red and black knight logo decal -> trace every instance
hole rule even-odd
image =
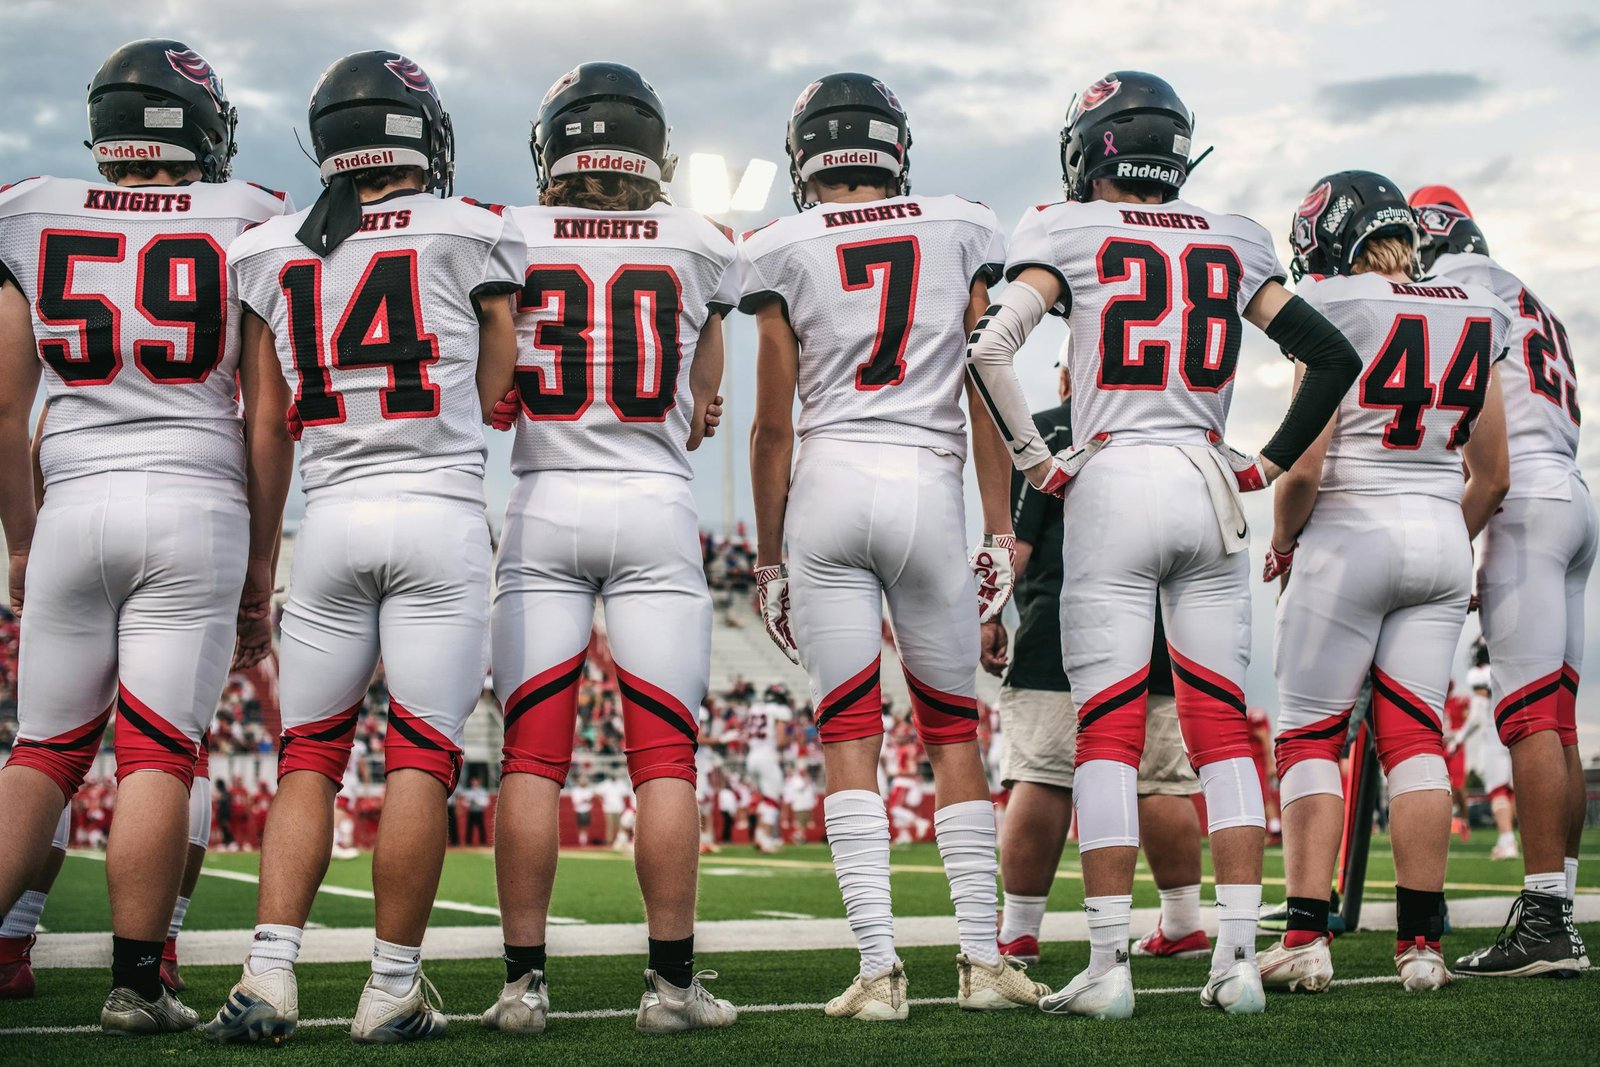
[[[385,62],[385,67],[410,89],[427,94],[437,99],[438,95],[429,77],[414,61],[404,56],[397,55]]]
[[[206,89],[220,112],[225,98],[221,80],[209,63],[201,56],[191,49],[177,50],[168,49],[165,54],[172,68],[186,79]]]

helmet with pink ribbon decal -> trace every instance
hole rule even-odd
[[[1164,200],[1174,199],[1196,161],[1190,159],[1194,118],[1172,87],[1164,80],[1146,72],[1120,71],[1105,75],[1072,100],[1060,137],[1063,187],[1068,200],[1088,200],[1091,181],[1100,177],[1137,185],[1149,182],[1165,190]]]

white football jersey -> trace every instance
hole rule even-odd
[[[689,378],[701,332],[713,313],[726,316],[737,300],[732,235],[700,214],[667,204],[656,204],[641,212],[612,212],[548,206],[508,208],[527,240],[528,252],[518,306],[518,382],[522,403],[511,464],[516,475],[539,470],[620,470],[692,476],[686,448],[694,407]]]
[[[961,403],[965,368],[966,316],[973,281],[997,282],[1004,259],[1004,244],[992,209],[957,196],[912,196],[863,203],[821,204],[745,235],[740,247],[742,309],[752,312],[774,296],[780,300],[800,345],[797,391],[802,409],[797,430],[802,441],[812,436],[949,449],[965,457],[966,419]]]
[[[285,197],[246,182],[128,187],[43,176],[0,189],[0,279],[14,282],[28,300],[50,408],[40,454],[45,484],[106,471],[148,471],[244,481],[244,453],[237,393],[239,322],[237,296],[227,277],[226,253],[244,229],[287,211]]]
[[[1511,315],[1498,298],[1482,287],[1432,279],[1411,283],[1395,283],[1374,273],[1302,281],[1297,293],[1344,333],[1362,360],[1363,370],[1339,406],[1336,426],[1323,466],[1321,489],[1381,495],[1420,494],[1459,500],[1465,475],[1460,450],[1469,437],[1487,394],[1492,364],[1504,357]]]
[[[1565,326],[1514,274],[1486,255],[1453,253],[1439,256],[1432,267],[1437,277],[1474,283],[1492,291],[1512,313],[1507,359],[1501,374],[1512,476],[1508,497],[1570,497],[1570,475],[1577,470],[1580,413],[1574,360]]]
[[[1075,442],[1109,431],[1112,444],[1204,444],[1206,431],[1225,432],[1244,327],[1242,312],[1265,283],[1285,279],[1270,237],[1260,225],[1242,216],[1212,212],[1179,199],[1158,206],[1101,201],[1049,203],[1026,211],[1012,238],[1006,276],[1013,279],[1027,267],[1042,267],[1062,280],[1062,296],[1053,311],[1067,318],[1070,333],[1067,361],[1072,383],[1072,431]]]
[[[251,230],[236,244],[229,266],[242,302],[265,320],[275,335],[278,356],[302,422],[300,471],[307,490],[370,475],[460,469],[482,476],[486,450],[476,380],[480,332],[473,296],[514,292],[520,285],[525,248],[516,224],[500,209],[408,191],[363,205],[363,227],[323,259],[295,238],[306,213],[283,217]]]
[[[793,721],[793,711],[785,705],[774,702],[763,702],[752,705],[743,720],[742,734],[748,758],[759,755],[777,757],[779,724]]]

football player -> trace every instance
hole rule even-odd
[[[128,43],[107,59],[89,88],[90,146],[105,182],[35,178],[0,191],[0,429],[0,513],[10,552],[10,597],[22,618],[18,740],[1,777],[0,908],[10,909],[39,872],[64,805],[81,785],[114,708],[119,797],[106,861],[113,916],[113,987],[101,1013],[102,1029],[114,1033],[163,1033],[193,1027],[196,1015],[161,985],[160,963],[182,878],[195,764],[238,640],[253,645],[270,640],[264,622],[282,502],[270,488],[289,473],[282,428],[261,395],[262,358],[226,278],[225,251],[243,230],[285,211],[284,197],[229,177],[237,116],[216,73],[202,57],[176,40]],[[26,422],[41,372],[50,397],[39,460],[48,491],[36,513]]]
[[[1483,285],[1513,310],[1505,403],[1511,461],[1511,487],[1503,506],[1488,522],[1482,545],[1478,584],[1483,632],[1492,661],[1494,721],[1500,741],[1508,747],[1518,794],[1525,881],[1504,937],[1490,947],[1456,961],[1463,974],[1513,976],[1575,973],[1587,955],[1571,917],[1586,799],[1575,721],[1584,636],[1584,592],[1597,552],[1597,512],[1577,464],[1580,417],[1574,359],[1563,322],[1520,279],[1490,257],[1487,244],[1461,197],[1445,187],[1430,187],[1414,198],[1425,237],[1424,261],[1438,278]]]
[[[1477,736],[1476,754],[1472,761],[1472,769],[1477,772],[1489,801],[1497,833],[1495,844],[1491,848],[1490,858],[1497,861],[1515,859],[1519,856],[1515,827],[1516,809],[1510,752],[1500,740],[1494,723],[1492,695],[1492,672],[1488,662],[1486,645],[1480,638],[1472,650],[1474,665],[1466,673],[1466,684],[1471,692],[1468,722],[1463,741]]]
[[[436,992],[420,971],[420,947],[443,863],[448,797],[460,775],[464,724],[481,693],[486,663],[491,548],[483,509],[484,421],[511,384],[515,336],[509,295],[519,287],[525,247],[515,224],[502,214],[450,195],[454,154],[451,124],[431,80],[415,62],[392,51],[352,53],[329,66],[312,92],[308,124],[325,189],[311,209],[250,230],[229,263],[233,289],[264,326],[278,398],[302,432],[300,470],[307,497],[282,624],[280,697],[283,728],[278,790],[265,821],[256,931],[242,977],[206,1030],[219,1041],[287,1038],[299,1019],[294,962],[333,843],[335,797],[349,763],[359,713],[381,654],[391,698],[385,742],[386,790],[373,864],[376,938],[370,974],[350,1027],[356,1042],[391,1043],[440,1036],[446,1027]]]
[[[987,533],[968,569],[963,494],[967,418],[962,409],[962,341],[980,313],[1004,255],[993,211],[957,196],[911,196],[907,155],[911,140],[906,113],[891,90],[869,75],[841,72],[807,85],[792,109],[786,143],[797,213],[747,235],[741,245],[742,310],[756,314],[759,348],[751,465],[758,530],[758,594],[770,635],[809,675],[827,778],[826,829],[847,914],[860,951],[860,971],[847,990],[825,1007],[829,1017],[906,1019],[906,972],[895,950],[890,900],[889,819],[876,780],[884,727],[879,677],[885,596],[920,738],[933,768],[936,796],[935,833],[951,888],[959,930],[958,1003],[973,1010],[1031,1006],[1045,990],[996,950],[995,816],[978,747],[975,679],[980,619],[996,616],[1010,592],[1011,530],[1004,449],[987,417],[976,411],[972,436]],[[797,389],[801,446],[791,481]]]
[[[638,797],[637,821],[614,844],[633,849],[649,927],[648,960],[636,1027],[647,1034],[727,1026],[737,1017],[730,1004],[708,993],[692,966],[698,825],[696,752],[699,708],[709,685],[712,604],[703,571],[688,452],[699,446],[722,373],[721,320],[734,304],[732,235],[699,214],[673,206],[663,192],[674,166],[662,100],[636,70],[614,63],[584,63],[559,78],[544,96],[531,141],[540,204],[509,210],[528,238],[527,258],[519,267],[516,435],[511,467],[518,476],[503,526],[493,614],[494,681],[506,722],[496,840],[496,869],[505,941],[506,985],[483,1019],[488,1028],[537,1034],[546,1024],[545,929],[558,852],[558,795],[571,763],[579,678],[589,645],[597,596],[602,599],[620,691],[629,779]]]
[[[1052,1012],[1119,1018],[1132,1014],[1134,997],[1127,961],[1133,870],[1139,840],[1135,777],[1144,745],[1150,650],[1158,594],[1171,656],[1181,731],[1206,796],[1220,926],[1201,1003],[1235,1013],[1261,1012],[1265,1003],[1253,954],[1265,823],[1261,788],[1251,758],[1243,690],[1250,645],[1247,535],[1238,493],[1260,489],[1293,463],[1321,432],[1360,365],[1349,344],[1325,318],[1287,291],[1271,239],[1254,221],[1201,208],[1179,197],[1191,165],[1192,116],[1168,83],[1148,73],[1121,71],[1098,80],[1070,107],[1060,143],[1066,202],[1031,209],[1016,229],[1006,272],[1012,283],[984,315],[967,354],[1017,465],[1035,486],[1064,496],[1063,652],[1079,722],[1074,788],[1092,949],[1090,967],[1040,1007]],[[1279,429],[1258,456],[1240,453],[1222,444],[1245,320],[1307,366],[1305,382]],[[1035,428],[1011,363],[1016,350],[1049,310],[1066,317],[1071,328],[1072,448],[1052,456]]]
[[[1290,577],[1278,604],[1275,665],[1280,701],[1275,747],[1283,804],[1288,930],[1259,960],[1266,986],[1320,993],[1332,980],[1327,898],[1344,827],[1344,792],[1339,763],[1353,707],[1370,672],[1376,751],[1387,778],[1396,880],[1397,938],[1394,962],[1406,991],[1438,990],[1453,980],[1439,949],[1445,921],[1444,882],[1451,830],[1451,788],[1445,760],[1442,707],[1471,592],[1471,539],[1484,527],[1505,493],[1510,473],[1498,362],[1504,355],[1512,316],[1498,298],[1480,286],[1419,278],[1419,233],[1412,210],[1391,180],[1369,171],[1342,171],[1317,181],[1296,212],[1290,236],[1300,296],[1346,333],[1365,365],[1330,426],[1277,484],[1273,534],[1263,578]]]
[[[752,784],[757,794],[759,817],[755,842],[760,851],[779,852],[782,842],[780,821],[784,780],[780,754],[788,746],[794,717],[787,688],[781,684],[768,687],[761,702],[752,705],[743,722],[746,769],[746,777]]]

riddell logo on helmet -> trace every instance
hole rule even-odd
[[[361,169],[396,164],[395,152],[388,150],[370,150],[352,153],[332,160],[332,166],[337,171]]]
[[[615,153],[607,153],[593,154],[581,153],[577,156],[576,167],[580,170],[605,170],[618,171],[631,174],[642,175],[646,174],[646,162],[643,158]]]
[[[877,153],[868,151],[848,151],[843,151],[823,153],[820,158],[820,165],[825,168],[852,165],[873,165],[878,162]]]
[[[1141,179],[1151,179],[1173,185],[1180,185],[1183,177],[1177,168],[1148,163],[1118,162],[1114,176],[1118,178]]]
[[[96,158],[105,161],[160,160],[164,158],[165,146],[159,143],[149,142],[121,142],[123,143],[95,145],[94,152]]]

